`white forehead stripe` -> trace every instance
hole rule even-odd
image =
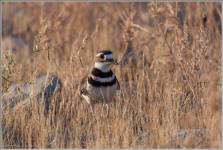
[[[105,59],[113,59],[113,54],[111,52],[110,54],[107,54],[103,55],[107,58]],[[101,57],[99,56],[102,54],[104,53],[99,53],[95,56],[97,57]]]
[[[107,54],[105,55],[106,59],[113,59],[113,54],[111,53],[112,54]]]
[[[99,53],[95,56],[98,57],[103,53]]]

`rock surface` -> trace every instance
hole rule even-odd
[[[205,141],[207,137],[207,131],[204,127],[203,129],[182,129],[174,131],[169,131],[170,138],[171,144],[172,145],[171,148],[206,148]],[[149,141],[150,141],[151,138],[153,138],[152,133],[151,135],[148,131],[147,133],[144,133],[139,136],[138,137],[135,141],[138,146],[140,146]]]
[[[29,49],[29,45],[22,39],[18,37],[13,37],[7,36],[9,37],[4,37],[2,40],[2,50],[12,50],[13,52],[16,51],[21,51],[25,49]]]
[[[206,148],[205,146],[205,142],[204,142],[207,137],[207,131],[204,127],[203,129],[191,129],[185,130],[187,129],[181,129],[176,131],[172,133],[172,135],[174,139],[172,143],[173,147],[176,148]]]
[[[41,95],[44,94],[44,99],[46,106],[47,110],[49,106],[50,97],[51,98],[54,94],[59,93],[60,93],[62,88],[62,83],[60,79],[54,75],[50,74],[47,76],[48,75],[43,75],[37,78],[32,84],[27,82],[26,83],[18,84],[11,86],[6,93],[3,94],[2,101],[3,110],[9,107],[14,110],[18,109],[18,107],[23,106],[28,103],[31,98],[33,98],[40,102],[41,98],[42,100]]]

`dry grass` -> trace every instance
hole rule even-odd
[[[10,132],[3,134],[3,143],[5,148],[85,148],[171,148],[177,139],[171,135],[178,129],[201,129],[206,128],[207,134],[201,139],[193,139],[191,135],[184,140],[185,145],[178,145],[184,147],[221,148],[221,128],[221,55],[221,3],[112,3],[20,3],[9,3],[3,2],[3,40],[10,36],[19,37],[29,44],[26,48],[9,53],[11,49],[2,49],[2,56],[8,56],[3,58],[3,76],[7,79],[3,80],[3,93],[12,84],[28,81],[41,74],[54,73],[63,81],[63,89],[60,97],[61,103],[56,106],[57,95],[52,102],[48,117],[44,116],[44,108],[37,105],[30,105],[8,115],[3,112],[2,124],[4,128],[9,128]],[[95,117],[91,112],[86,102],[81,99],[78,90],[79,79],[92,68],[95,52],[102,49],[111,49],[122,64],[117,67],[113,68],[120,82],[121,90],[117,95],[107,119],[102,105],[97,105]],[[124,55],[130,56],[122,59]],[[10,31],[9,23],[12,27]]]

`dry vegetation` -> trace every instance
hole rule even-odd
[[[62,80],[63,84],[61,95],[57,95],[52,101],[48,116],[44,116],[44,107],[37,105],[30,105],[15,112],[6,113],[2,111],[3,117],[2,124],[4,128],[9,128],[11,132],[3,132],[3,147],[8,148],[104,148],[171,148],[178,139],[171,134],[180,129],[206,129],[206,134],[198,139],[194,139],[192,135],[183,140],[184,145],[177,145],[181,148],[185,147],[220,148],[222,139],[221,130],[221,79],[221,3],[215,3],[94,3],[11,3],[3,2],[3,41],[10,36],[23,39],[27,46],[17,50],[2,49],[3,80],[2,87],[3,93],[13,84],[31,80],[35,77],[48,72],[55,74]],[[115,98],[108,117],[104,116],[106,111],[102,105],[96,106],[97,112],[93,115],[86,103],[79,95],[79,79],[92,68],[95,52],[102,49],[111,49],[120,62],[120,66],[112,68],[120,82],[121,90]],[[57,99],[61,100],[58,105]]]

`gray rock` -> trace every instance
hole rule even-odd
[[[6,36],[8,37],[4,37],[2,40],[2,50],[10,50],[14,52],[15,51],[20,51],[25,49],[29,49],[29,45],[22,39],[20,37]]]
[[[172,144],[173,147],[176,148],[205,148],[205,141],[207,135],[207,131],[204,127],[203,129],[182,129],[175,131],[174,130],[171,134],[173,139]]]
[[[7,35],[11,35],[13,30],[13,23],[11,21],[7,20],[3,20],[2,23],[2,30],[3,28],[2,33],[3,36]]]
[[[47,75],[43,75],[39,77],[32,83],[28,83],[17,84],[10,87],[7,92],[3,94],[2,101],[3,110],[9,107],[13,110],[15,110],[22,106],[26,105],[30,100],[30,99],[34,99],[38,101],[39,101],[43,98],[41,98],[42,94],[44,95],[44,99],[46,108],[47,110],[49,107],[50,98],[55,94],[58,93],[60,93],[62,88],[62,83],[60,79],[54,75],[50,74],[49,74],[47,78]]]
[[[183,129],[172,131],[168,131],[170,136],[171,146],[171,148],[205,148],[205,141],[204,143],[206,136],[207,138],[207,131],[204,127],[203,129]],[[133,141],[137,144],[135,145],[141,146],[139,145],[143,145],[147,142],[150,141],[150,138],[153,138],[153,133],[145,132],[141,134]]]
[[[204,128],[202,129],[189,129],[191,130],[187,129],[182,129],[175,131],[174,131],[172,135],[178,138],[185,138],[188,134],[193,133],[198,136],[204,136],[206,133],[206,129]]]

